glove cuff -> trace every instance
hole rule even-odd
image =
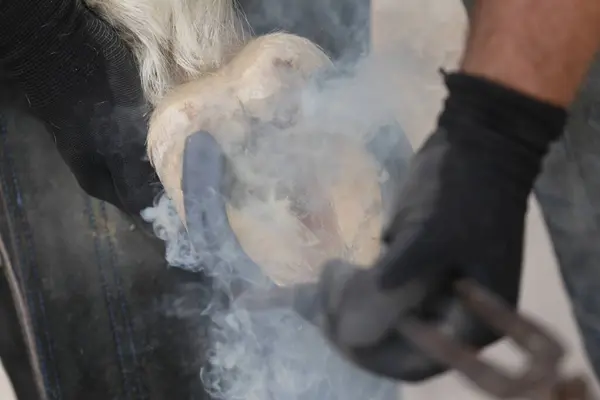
[[[561,136],[567,119],[567,113],[566,109],[544,102],[487,79],[463,73],[444,74],[446,85],[449,91],[444,110],[437,121],[440,127],[450,129],[459,126],[463,128],[468,124],[477,129],[474,134],[478,131],[491,131],[535,153],[541,158],[547,153],[549,145]]]

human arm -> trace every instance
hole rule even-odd
[[[496,340],[498,335],[486,328],[461,306],[453,290],[454,283],[461,278],[475,279],[515,308],[518,301],[527,200],[551,144],[561,136],[567,116],[566,109],[574,97],[600,42],[598,30],[600,3],[594,0],[573,2],[526,0],[479,1],[472,15],[472,26],[459,72],[446,76],[449,93],[435,131],[415,156],[405,184],[399,196],[396,215],[383,237],[388,250],[370,271],[357,273],[354,278],[341,284],[344,301],[325,301],[327,336],[344,354],[366,369],[401,380],[418,381],[445,371],[446,367],[435,362],[422,353],[408,340],[395,333],[393,325],[400,318],[410,315],[435,325],[457,340],[481,348]],[[358,282],[372,281],[379,291],[398,300],[392,310],[372,307],[367,293],[360,293]],[[327,293],[340,284],[335,275],[327,273],[322,282]],[[390,312],[394,318],[384,318]]]
[[[592,0],[577,0],[566,2],[558,0],[543,1],[533,0],[476,1],[472,11],[471,24],[460,69],[464,73],[485,78],[518,91],[533,98],[566,108],[573,101],[580,84],[584,78],[600,45],[600,2]]]

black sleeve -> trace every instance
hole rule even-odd
[[[109,82],[110,68],[120,67],[119,75],[137,76],[135,64],[128,60],[129,56],[109,32],[103,33],[108,27],[95,17],[76,0],[1,0],[0,5],[0,64],[3,72],[8,79],[17,82],[25,93],[32,109],[37,110],[45,108],[66,108],[77,99],[86,99],[98,101],[113,101],[122,105],[136,105],[142,101],[141,92],[136,78],[126,82]],[[116,86],[121,90],[115,91],[109,89]]]
[[[44,122],[55,138],[59,151],[75,175],[83,189],[93,196],[100,198],[132,213],[151,204],[154,192],[148,185],[157,180],[152,168],[145,162],[146,110],[136,65],[132,56],[113,28],[98,18],[77,0],[0,0],[0,69],[5,79],[16,84],[24,95],[33,114]]]

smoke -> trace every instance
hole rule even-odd
[[[411,93],[394,93],[388,74],[397,61],[369,58],[337,67],[336,73],[320,75],[298,90],[292,90],[275,105],[272,120],[254,122],[250,141],[223,145],[235,175],[235,181],[225,194],[229,218],[237,220],[237,231],[254,240],[245,250],[272,280],[282,285],[314,280],[323,261],[336,256],[364,264],[369,264],[368,250],[379,238],[370,234],[370,228],[359,224],[353,236],[338,246],[331,237],[327,224],[327,192],[342,181],[374,181],[375,188],[349,185],[356,190],[340,193],[340,198],[357,197],[356,188],[364,191],[384,189],[382,202],[372,201],[375,196],[365,196],[358,208],[370,215],[383,214],[401,179],[412,149],[402,131],[395,124],[391,98],[400,98],[410,113],[422,106],[418,92],[426,89],[418,83]],[[213,243],[203,243],[194,235],[193,245],[170,200],[164,194],[152,208],[145,210],[143,215],[166,245],[166,258],[171,266],[206,274],[212,278],[214,299],[201,313],[210,317],[212,324],[208,363],[198,372],[208,392],[217,400],[390,400],[398,398],[397,384],[363,372],[331,348],[317,327],[301,318],[294,310],[275,305],[261,309],[250,309],[237,300],[239,273],[247,264],[232,241],[226,238],[215,248]],[[344,8],[343,2],[311,0],[282,2],[243,0],[242,5],[256,34],[272,32],[273,21],[286,30],[301,34],[323,45],[329,53],[345,54],[351,59],[364,52],[370,3],[357,1],[355,9],[348,14],[333,8]],[[376,168],[373,175],[369,165],[341,150],[347,141],[371,151],[385,168]],[[413,62],[403,62],[402,76],[419,76],[421,65],[413,54]],[[298,220],[307,215],[321,215],[318,226],[309,228]],[[269,282],[246,282],[254,292],[269,289]],[[380,230],[385,221],[384,217],[370,221]],[[346,215],[356,215],[350,206]]]
[[[259,124],[251,141],[229,146],[224,149],[235,169],[237,183],[229,192],[227,202],[233,204],[228,215],[251,216],[256,223],[247,235],[255,237],[255,247],[263,242],[265,247],[253,253],[270,278],[279,277],[283,283],[315,280],[322,262],[332,257],[344,257],[352,261],[361,261],[360,251],[366,246],[364,238],[358,237],[356,243],[320,248],[318,242],[328,241],[327,228],[307,229],[290,212],[290,199],[306,214],[322,212],[323,196],[341,181],[372,180],[376,189],[390,181],[389,173],[383,168],[374,169],[375,174],[365,170],[370,164],[364,164],[340,150],[341,142],[350,141],[366,149],[383,127],[392,120],[392,111],[387,102],[385,82],[376,65],[364,60],[351,69],[316,78],[300,90],[292,91],[277,107],[275,115],[287,117]],[[238,302],[235,295],[239,269],[246,267],[231,242],[224,240],[217,248],[207,243],[192,243],[170,200],[164,194],[154,206],[142,212],[143,219],[152,223],[157,236],[166,242],[166,260],[172,266],[207,274],[213,281],[214,299],[202,313],[212,320],[210,351],[207,364],[199,373],[207,391],[217,400],[335,400],[390,400],[398,398],[396,384],[371,375],[348,362],[329,346],[317,327],[304,320],[292,310],[280,307],[250,310]],[[411,147],[398,129],[377,145],[372,147],[381,160],[388,157],[405,162]],[[360,204],[367,214],[382,214],[382,205],[375,200],[374,204]],[[252,282],[253,290],[268,290],[269,284]],[[378,238],[369,237],[370,242],[378,242]],[[378,196],[363,196],[368,199]]]

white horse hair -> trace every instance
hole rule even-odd
[[[234,0],[83,0],[85,4],[121,32],[122,37],[127,41],[135,54],[140,71],[141,82],[146,99],[155,106],[170,89],[177,85],[200,77],[217,69],[245,43],[247,35],[242,20],[234,5]]]

